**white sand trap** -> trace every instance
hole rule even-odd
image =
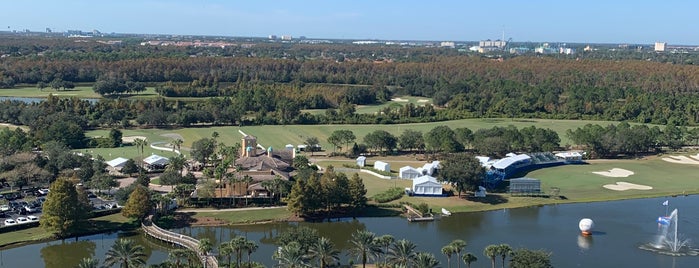
[[[600,171],[592,172],[592,173],[608,177],[628,177],[634,174],[634,172],[632,171],[627,170],[619,168],[614,168],[608,171]]]
[[[140,139],[144,140],[148,139],[144,136],[124,136],[126,137],[122,137],[122,142],[125,143],[133,143],[135,139]]]
[[[410,100],[399,98],[393,98],[390,100],[397,102],[407,102]]]
[[[616,182],[616,184],[609,184],[603,185],[603,187],[608,189],[617,191],[634,190],[650,190],[654,188],[650,186],[636,184],[625,182]]]
[[[419,103],[425,103],[430,101],[426,99],[425,99],[420,99],[416,101]]]
[[[699,165],[699,161],[685,156],[668,156],[661,159],[667,162],[681,164],[692,164]]]

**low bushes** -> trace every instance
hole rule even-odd
[[[378,203],[386,203],[395,200],[399,199],[405,194],[404,189],[398,188],[400,187],[394,187],[396,188],[391,188],[385,191],[380,193],[373,196],[372,199],[373,200]]]

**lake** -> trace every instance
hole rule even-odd
[[[199,238],[206,237],[216,243],[228,241],[232,235],[242,235],[257,242],[260,247],[253,255],[254,260],[273,267],[272,253],[276,248],[273,237],[293,226],[302,225],[317,229],[321,235],[329,238],[341,249],[343,262],[348,262],[346,251],[351,234],[356,230],[365,229],[380,235],[389,234],[399,239],[407,239],[416,243],[419,251],[432,252],[442,263],[442,267],[446,267],[446,259],[440,252],[441,247],[455,239],[464,239],[468,244],[465,251],[474,253],[479,259],[471,267],[490,267],[490,260],[482,254],[484,247],[491,244],[508,243],[514,248],[542,249],[553,252],[552,261],[555,267],[699,267],[699,257],[691,256],[674,257],[641,250],[639,246],[653,241],[659,227],[655,220],[665,213],[664,201],[669,199],[669,208],[679,210],[679,232],[681,237],[699,241],[699,213],[699,196],[658,198],[589,203],[555,205],[484,212],[455,214],[433,222],[409,223],[403,218],[363,218],[317,223],[275,223],[227,227],[194,227],[173,230]],[[159,263],[167,258],[167,246],[137,234],[115,233],[80,238],[78,242],[60,241],[31,245],[0,251],[0,267],[71,267],[81,258],[91,256],[103,259],[105,253],[117,237],[127,237],[135,239],[147,248],[150,263]],[[579,236],[578,222],[583,218],[591,218],[596,223],[592,237]]]

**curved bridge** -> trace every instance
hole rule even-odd
[[[176,233],[163,229],[152,223],[151,218],[153,216],[150,216],[142,222],[142,228],[147,235],[162,241],[169,243],[176,244],[191,250],[197,253],[204,267],[209,268],[219,268],[218,261],[215,256],[207,254],[206,252],[201,252],[198,247],[199,243],[198,240],[188,236]]]

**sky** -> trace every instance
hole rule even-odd
[[[679,45],[699,45],[699,15],[699,0],[657,0],[653,1],[595,0],[576,1],[566,0],[502,0],[498,1],[482,0],[350,0],[132,0],[25,0],[21,1],[1,1],[0,30],[19,30],[44,31],[47,27],[56,32],[71,30],[89,31],[96,29],[104,33],[170,34],[263,37],[277,35],[305,36],[309,38],[452,41],[473,41],[489,39],[501,39],[504,31],[505,38],[517,42],[623,43],[646,44],[657,42]]]

